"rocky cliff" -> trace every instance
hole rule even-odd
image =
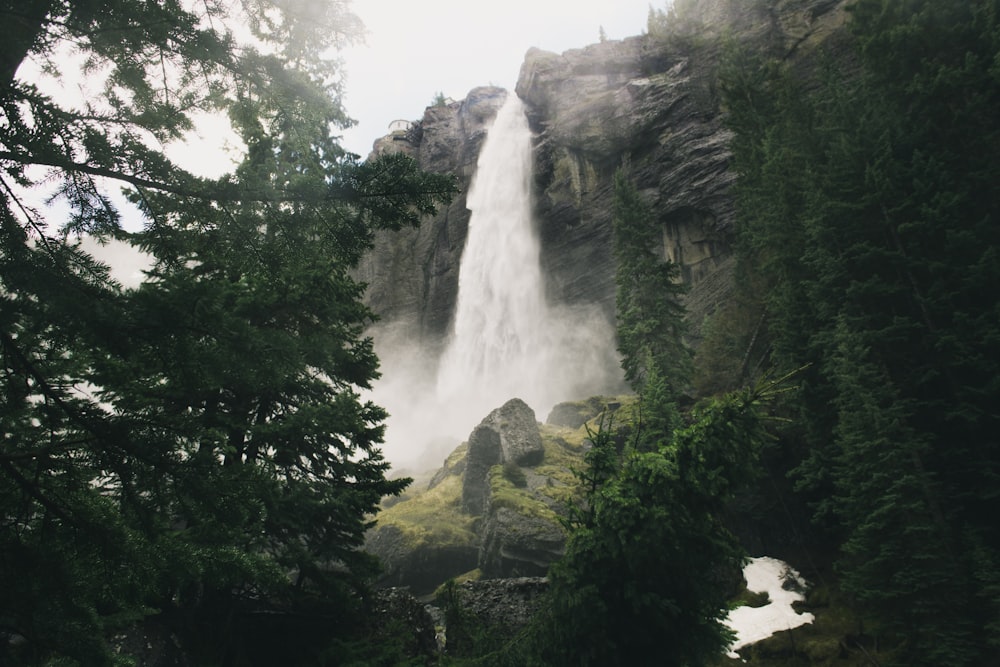
[[[550,300],[562,304],[595,303],[613,320],[615,291],[611,233],[612,175],[626,161],[634,182],[654,207],[662,234],[661,255],[680,264],[684,281],[691,286],[687,305],[695,331],[731,288],[730,242],[734,221],[733,174],[729,167],[731,134],[725,126],[717,73],[726,49],[738,45],[782,56],[794,66],[807,66],[820,49],[837,51],[846,0],[775,0],[769,3],[740,0],[677,0],[675,15],[655,32],[618,41],[608,41],[558,54],[531,49],[526,55],[515,91],[525,102],[535,137],[535,203],[542,245],[542,261]],[[361,268],[359,276],[369,283],[368,302],[387,321],[402,323],[410,338],[419,338],[432,351],[448,330],[457,292],[458,268],[469,219],[464,196],[485,131],[507,92],[496,88],[476,88],[461,102],[430,108],[411,129],[376,141],[374,151],[403,150],[416,158],[425,170],[457,174],[463,194],[419,230],[385,236]]]
[[[466,194],[486,132],[509,91],[495,87],[474,88],[464,100],[427,108],[423,118],[408,129],[395,132],[376,141],[370,158],[388,152],[403,152],[414,158],[426,172],[453,174],[457,179],[460,192],[451,204],[417,228],[395,233],[381,233],[376,242],[376,249],[365,258],[356,275],[368,285],[366,300],[384,320],[395,323],[433,349],[442,341],[448,330],[457,294],[459,265],[471,214],[466,207]]]

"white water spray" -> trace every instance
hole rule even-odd
[[[459,286],[452,333],[437,367],[436,380],[430,387],[420,384],[427,376],[384,366],[386,378],[404,391],[380,392],[376,386],[375,399],[390,411],[385,451],[389,460],[406,468],[435,467],[491,411],[515,396],[530,404],[541,422],[556,403],[619,389],[622,385],[612,326],[597,307],[553,307],[546,303],[543,274],[540,265],[540,245],[532,212],[532,137],[521,99],[509,93],[486,137],[466,202],[472,214],[459,270]],[[422,355],[393,349],[395,359],[420,359]],[[406,457],[396,450],[401,439],[407,443]],[[416,463],[414,447],[429,455]]]
[[[531,165],[531,134],[520,98],[510,94],[498,113],[479,156],[476,174],[467,198],[471,215],[467,239],[461,263],[453,335],[439,367],[437,394],[444,402],[461,402],[463,410],[490,410],[516,395],[530,403],[540,398],[545,370],[537,362],[546,347],[548,316],[539,261],[539,242],[533,224],[530,195]]]

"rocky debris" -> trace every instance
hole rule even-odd
[[[443,627],[443,653],[462,657],[485,638],[496,645],[508,641],[522,631],[544,607],[544,597],[548,587],[548,580],[538,577],[517,578],[470,581],[459,584],[452,582],[443,587],[430,609],[432,616],[439,619]]]
[[[544,449],[533,410],[520,399],[514,398],[490,413],[471,433],[468,443],[468,452],[462,487],[462,507],[465,512],[477,515],[483,513],[489,489],[489,470],[497,464],[512,464],[518,466],[527,466],[539,464],[544,456]]]
[[[455,597],[462,611],[490,631],[497,632],[503,635],[512,636],[529,624],[534,615],[540,611],[545,593],[548,589],[548,580],[543,577],[517,577],[502,579],[493,579],[465,582],[455,587]]]

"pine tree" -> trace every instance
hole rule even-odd
[[[661,258],[658,249],[662,244],[660,233],[650,206],[630,181],[626,169],[621,167],[614,176],[613,219],[617,293],[616,303],[618,342],[626,379],[637,389],[641,389],[650,373],[655,372],[674,394],[683,393],[689,381],[691,352],[684,343],[685,321],[681,297],[686,290],[679,278],[679,268],[671,260]]]
[[[709,664],[721,655],[732,636],[723,624],[726,603],[743,561],[743,550],[721,521],[725,506],[751,477],[765,438],[763,408],[781,389],[777,383],[765,382],[755,387],[699,404],[685,425],[678,422],[656,449],[644,451],[630,446],[619,455],[615,432],[605,429],[595,434],[587,457],[601,471],[586,497],[588,511],[574,528],[564,556],[550,571],[551,603],[535,635],[529,664],[564,665],[694,665]]]
[[[977,664],[995,651],[1000,540],[995,525],[998,456],[994,402],[999,395],[993,346],[999,301],[981,282],[995,279],[998,205],[995,188],[998,124],[992,111],[1000,100],[995,68],[1000,39],[996,2],[945,3],[860,0],[852,5],[851,29],[857,48],[858,70],[827,68],[811,82],[766,66],[729,73],[727,95],[737,136],[734,147],[740,172],[741,250],[745,262],[762,275],[773,359],[786,368],[811,363],[798,402],[806,432],[798,437],[806,448],[797,474],[844,554],[839,563],[843,583],[883,628],[895,633],[898,658],[906,664]]]
[[[359,397],[379,371],[370,341],[362,333],[374,316],[360,302],[362,287],[349,274],[378,230],[415,224],[453,191],[450,179],[422,174],[401,155],[363,164],[339,147],[336,131],[350,123],[339,103],[336,62],[319,55],[355,36],[359,24],[339,3],[244,3],[251,42],[240,43],[233,18],[216,2],[67,2],[0,2],[0,19],[16,28],[0,46],[0,181],[0,321],[3,445],[0,449],[0,661],[11,664],[66,659],[82,664],[112,664],[108,636],[144,618],[156,618],[207,662],[305,662],[352,619],[375,564],[356,549],[381,497],[400,492],[407,480],[388,480],[379,447],[384,411]],[[199,111],[226,114],[248,150],[238,169],[217,179],[200,178],[171,163],[159,146],[182,135]],[[26,59],[52,65],[70,42],[82,52],[94,74],[107,74],[103,98],[78,109],[53,100],[14,74]],[[153,257],[148,280],[136,289],[124,289],[73,241],[83,231],[134,242]],[[241,638],[229,618],[262,611],[259,620],[296,612],[317,620],[321,629],[299,622],[296,633],[248,630]],[[24,191],[43,180],[56,187],[67,212],[62,220],[30,207]],[[142,231],[127,233],[107,188],[120,184],[144,218]]]

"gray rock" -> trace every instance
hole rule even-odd
[[[549,565],[563,555],[566,538],[565,532],[556,521],[520,513],[506,507],[490,510],[483,526],[483,539],[478,566],[484,578],[504,578],[526,576],[543,576],[548,572]]]
[[[615,286],[611,218],[613,173],[627,159],[634,182],[653,207],[662,238],[658,254],[681,264],[683,281],[691,287],[686,299],[694,343],[704,318],[730,297],[733,284],[730,245],[735,215],[729,145],[733,135],[726,127],[717,74],[725,41],[784,59],[794,68],[813,67],[820,51],[845,59],[845,0],[777,0],[771,3],[749,3],[742,0],[702,0],[685,4],[682,17],[668,35],[645,35],[603,42],[558,54],[535,49],[527,51],[515,90],[524,101],[535,136],[534,196],[548,297],[554,305],[597,307],[608,322],[614,322]],[[485,131],[508,91],[492,87],[474,89],[463,102],[428,109],[416,127],[404,136],[391,136],[376,144],[376,149],[408,151],[427,170],[457,174],[463,194],[419,229],[379,236],[377,247],[358,271],[369,286],[367,301],[384,321],[403,321],[413,337],[422,339],[429,354],[437,355],[447,334],[457,295],[457,275],[469,219],[464,196]]]
[[[533,466],[539,464],[544,457],[544,449],[534,411],[522,399],[514,398],[492,412],[483,420],[482,425],[489,427],[499,434],[502,454],[501,462],[514,464],[520,466]]]
[[[498,630],[504,634],[512,635],[526,626],[541,608],[543,597],[548,588],[548,580],[541,577],[519,577],[515,578],[485,580],[464,582],[456,587],[458,601],[463,611],[491,630]]]
[[[597,396],[586,400],[560,403],[553,407],[546,419],[547,424],[577,429],[591,419],[595,418],[611,404],[617,407],[617,402],[613,399]]]
[[[376,584],[380,587],[406,587],[415,595],[426,595],[431,593],[445,580],[477,567],[480,549],[475,545],[420,542],[416,544],[395,526],[380,526],[366,534],[365,550],[379,558],[384,572]]]
[[[364,301],[383,319],[405,329],[411,341],[422,343],[431,355],[438,352],[448,331],[457,295],[460,256],[464,248],[470,214],[466,206],[466,194],[486,132],[508,92],[501,88],[489,86],[472,89],[464,101],[427,108],[422,119],[416,122],[410,131],[402,135],[390,135],[375,142],[371,158],[385,152],[403,152],[414,158],[423,170],[435,173],[454,174],[460,192],[449,205],[414,229],[377,233],[374,251],[367,254],[354,272],[354,276],[368,285]]]
[[[520,399],[514,398],[490,413],[471,433],[468,442],[468,451],[463,481],[462,506],[465,512],[476,515],[483,513],[489,489],[489,471],[495,465],[507,463],[519,466],[530,466],[539,464],[544,457],[544,449],[533,410]]]
[[[462,510],[468,514],[482,515],[489,491],[488,473],[491,467],[502,462],[502,450],[500,433],[484,421],[473,430],[469,437],[467,459],[462,488]]]

